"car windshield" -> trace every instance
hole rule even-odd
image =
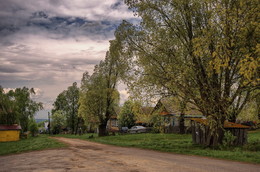
[[[141,129],[146,127],[140,126],[134,126],[130,129]]]

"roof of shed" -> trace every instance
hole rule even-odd
[[[20,125],[0,125],[0,130],[21,130],[22,129]]]
[[[247,126],[231,122],[225,121],[224,124],[224,128],[242,128],[246,129],[250,127],[248,126]],[[208,125],[208,121],[207,119],[195,118],[189,118],[193,121],[195,121],[204,125]]]

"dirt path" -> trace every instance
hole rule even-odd
[[[27,171],[54,172],[59,172],[68,171],[75,172],[79,171],[86,172],[98,171],[99,172],[145,172],[167,172],[171,171],[176,172],[232,172],[255,172],[260,171],[260,165],[256,165],[244,163],[206,158],[195,156],[190,156],[173,154],[132,148],[124,148],[90,142],[76,139],[56,138],[58,140],[66,143],[70,145],[67,149],[62,149],[48,150],[25,153],[16,155],[0,156],[0,171],[12,172],[16,171],[23,172]]]

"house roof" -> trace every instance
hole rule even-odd
[[[150,115],[153,110],[153,107],[150,107],[145,106],[141,107],[141,110],[143,114]]]
[[[167,115],[180,115],[179,104],[178,100],[174,97],[167,97],[159,100],[157,104],[154,108],[153,112],[157,110],[158,109],[162,108],[160,114],[164,116]],[[195,105],[191,105],[189,102],[187,105],[187,108],[184,113],[187,115],[202,115],[202,113],[193,106]]]
[[[224,128],[242,128],[246,129],[250,127],[248,126],[247,126],[231,122],[225,121],[224,124]],[[208,125],[208,121],[207,119],[195,118],[189,118],[193,121],[195,121],[204,125]]]
[[[22,129],[20,125],[14,124],[16,125],[0,125],[0,130],[21,130]]]

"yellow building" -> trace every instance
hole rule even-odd
[[[16,141],[17,141],[21,138],[20,137],[21,126],[17,125],[0,125],[0,142]]]

